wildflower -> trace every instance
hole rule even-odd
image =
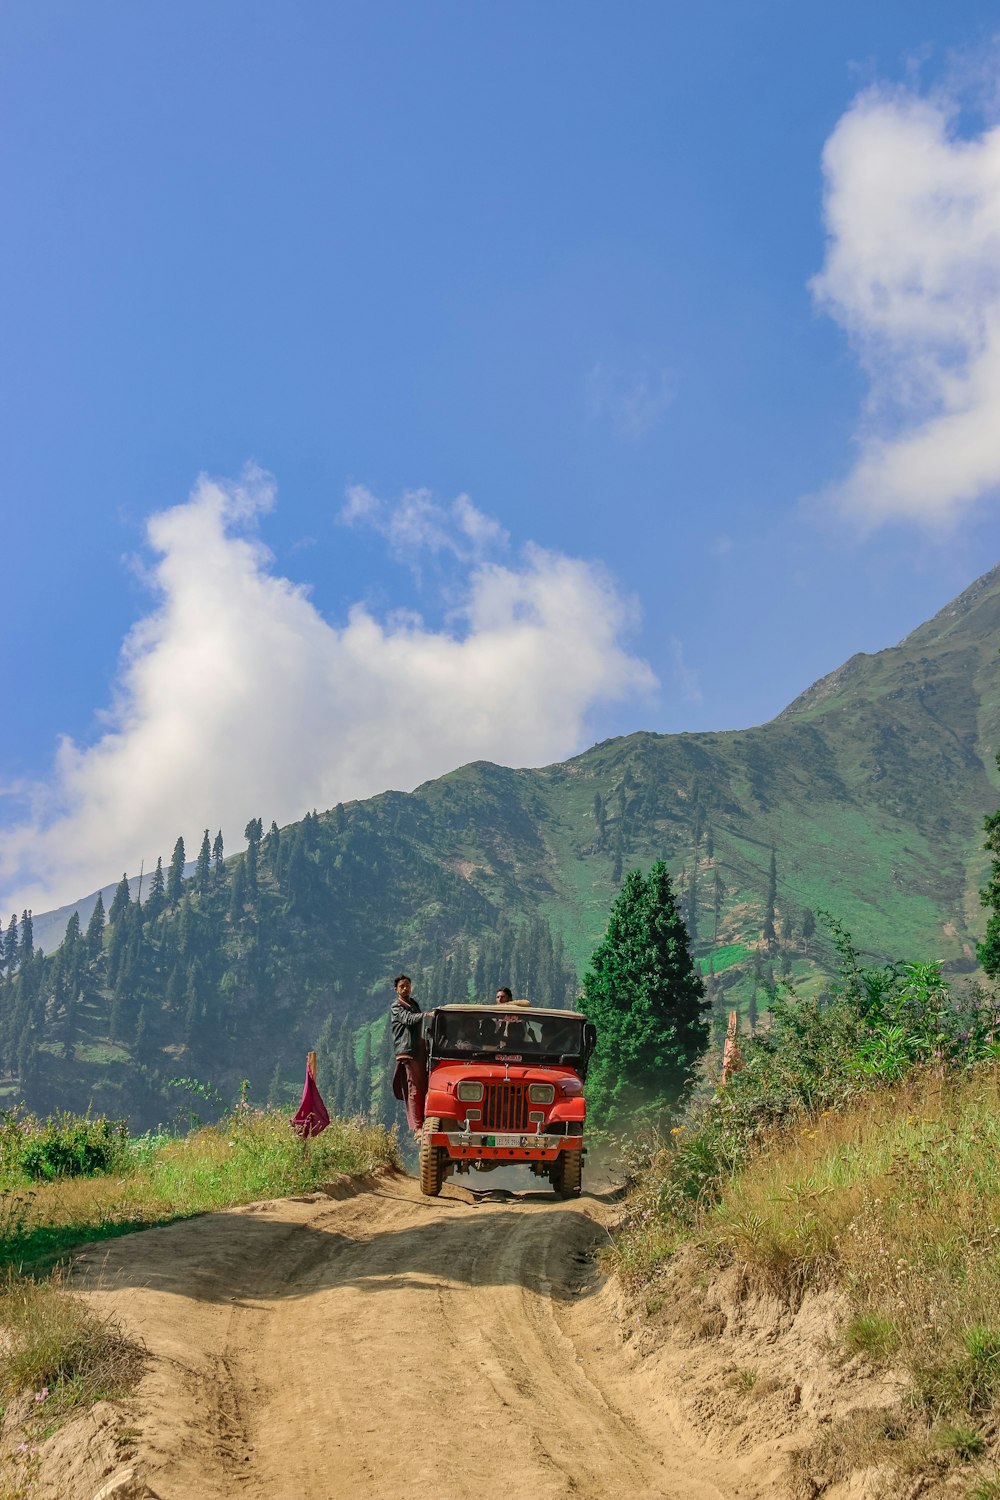
[[[34,1400],[36,1403],[40,1403],[46,1400],[49,1395],[49,1391],[48,1387],[43,1387],[35,1393]]]
[[[670,1133],[673,1135],[678,1135],[685,1130],[685,1126],[682,1125],[672,1128]]]

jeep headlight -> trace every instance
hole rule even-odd
[[[531,1103],[542,1104],[552,1103],[554,1098],[554,1088],[553,1084],[538,1083],[528,1085],[528,1098]]]
[[[483,1099],[484,1091],[484,1086],[482,1082],[472,1081],[462,1081],[457,1084],[456,1093],[457,1097],[461,1102],[476,1103]]]

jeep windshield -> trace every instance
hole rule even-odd
[[[502,1013],[491,1009],[478,1014],[472,1009],[465,1011],[440,1010],[435,1013],[432,1032],[432,1048],[435,1058],[448,1057],[465,1060],[518,1057],[524,1061],[555,1063],[562,1061],[572,1064],[585,1057],[584,1017],[572,1015],[545,1015],[523,1010]]]

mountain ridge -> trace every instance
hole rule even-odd
[[[128,983],[102,970],[126,940],[113,931],[96,959],[85,1006],[61,1001],[55,979],[45,977],[29,1023],[11,1000],[0,1021],[11,1079],[28,1043],[49,1049],[53,1082],[99,1100],[128,1096],[128,1062],[140,1060],[151,1092],[168,1069],[193,1074],[210,1066],[228,1080],[250,1077],[259,1091],[275,1064],[348,1017],[358,1035],[380,1023],[389,980],[400,967],[419,975],[425,1001],[488,991],[499,981],[535,985],[524,934],[530,930],[550,985],[566,954],[580,975],[604,929],[623,871],[665,857],[718,1017],[733,1003],[753,1018],[771,980],[785,974],[803,989],[822,985],[834,962],[815,917],[826,908],[849,928],[862,951],[874,959],[939,958],[952,972],[972,972],[984,920],[977,894],[987,867],[981,823],[998,801],[995,753],[1000,737],[1000,566],[891,648],[855,656],[806,690],[770,722],[746,729],[662,735],[646,730],[602,741],[568,760],[533,770],[473,761],[414,789],[346,803],[269,834],[254,857],[253,891],[239,900],[233,887],[248,879],[246,854],[229,861],[202,890],[190,880],[178,908],[141,913],[129,942],[140,957]],[[47,1097],[37,1073],[30,1099]]]

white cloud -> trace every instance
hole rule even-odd
[[[600,567],[529,545],[514,564],[473,560],[465,571],[463,604],[446,629],[430,629],[414,614],[395,614],[383,622],[358,603],[340,625],[324,619],[301,587],[273,573],[270,555],[255,534],[255,520],[273,504],[273,488],[265,476],[252,470],[236,485],[201,478],[187,502],[152,517],[148,525],[156,606],[131,632],[123,648],[116,694],[104,734],[89,747],[63,740],[50,781],[32,789],[29,815],[0,842],[0,879],[8,893],[0,910],[49,907],[75,898],[160,853],[167,857],[179,832],[193,851],[205,826],[222,827],[231,851],[250,816],[289,822],[307,810],[393,788],[406,789],[477,757],[521,765],[546,763],[580,749],[593,705],[645,693],[655,684],[651,671],[621,645],[632,614]],[[435,520],[433,500],[418,490],[419,505],[407,504],[415,535],[426,520],[432,548],[441,531],[466,537],[473,553],[499,531],[464,498]],[[349,501],[358,516],[393,514],[362,496]]]
[[[588,373],[586,385],[590,414],[596,418],[609,418],[617,435],[623,439],[638,440],[657,425],[676,397],[676,384],[669,372],[663,371],[644,377],[626,376],[620,371],[597,364]]]
[[[861,95],[839,122],[824,149],[825,217],[829,239],[824,267],[811,285],[818,302],[848,331],[870,381],[869,397],[858,438],[859,453],[851,473],[827,494],[839,511],[867,528],[897,517],[940,526],[1000,485],[1000,185],[1000,125],[967,140],[959,137],[950,105],[903,91],[874,90]]]
[[[499,523],[477,509],[466,494],[459,495],[448,507],[441,505],[426,488],[406,491],[398,502],[390,504],[378,498],[365,485],[353,485],[348,488],[346,500],[338,515],[341,524],[354,526],[363,524],[371,527],[388,541],[394,557],[417,568],[421,553],[447,554],[463,563],[477,562],[495,551],[503,551],[509,544],[509,536]]]

